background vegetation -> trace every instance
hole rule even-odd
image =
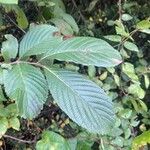
[[[96,150],[130,150],[131,148],[134,150],[145,150],[150,148],[148,144],[150,141],[150,109],[150,98],[149,100],[150,92],[149,88],[150,80],[149,76],[150,70],[150,54],[149,49],[150,41],[149,37],[150,31],[150,20],[149,16],[150,12],[150,0],[106,0],[63,0],[65,1],[57,0],[20,0],[19,2],[16,0],[0,0],[0,47],[2,43],[5,39],[4,34],[11,34],[17,38],[20,41],[31,23],[40,24],[46,23],[53,24],[58,27],[63,35],[65,39],[78,35],[96,37],[103,39],[110,43],[113,47],[119,51],[123,59],[123,63],[114,68],[101,68],[92,66],[86,67],[85,66],[72,63],[61,62],[60,66],[86,75],[98,85],[102,87],[113,100],[115,106],[116,120],[112,130],[108,135],[100,135],[92,134],[80,127],[69,119],[65,113],[61,111],[50,96],[51,101],[47,102],[38,117],[32,120],[27,120],[20,118],[17,109],[12,100],[6,100],[7,98],[1,89],[0,94],[0,149],[43,149],[48,150],[50,145],[57,146],[56,149],[87,150],[93,149]],[[6,120],[8,120],[9,126],[5,124]],[[4,61],[0,57],[1,62]]]

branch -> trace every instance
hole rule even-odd
[[[119,17],[120,22],[121,21],[122,15],[122,11],[121,0],[118,0],[118,5],[119,9],[118,7],[119,11],[118,9]]]
[[[24,143],[32,144],[36,142],[36,140],[30,141],[20,139],[9,135],[7,135],[6,134],[2,136],[5,138],[11,138],[9,139],[15,140],[19,142]]]
[[[11,18],[11,17],[6,14],[5,13],[5,17],[7,17],[15,26],[25,34],[26,32],[15,23]]]

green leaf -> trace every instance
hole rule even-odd
[[[0,0],[0,3],[9,4],[18,4],[18,0]]]
[[[104,36],[104,38],[114,42],[121,42],[121,36],[117,35],[106,35],[108,36]]]
[[[142,29],[144,30],[139,30],[142,32],[148,34],[150,34],[150,29]]]
[[[16,20],[18,24],[19,27],[23,29],[26,29],[27,28],[29,24],[26,16],[23,10],[18,6],[17,5],[15,10],[14,10],[16,14]]]
[[[146,89],[148,89],[149,85],[150,85],[150,80],[147,74],[144,74],[144,80]]]
[[[78,33],[79,31],[78,25],[77,24],[72,16],[68,14],[64,13],[62,16],[62,17],[72,28],[75,33]]]
[[[112,103],[109,98],[100,87],[95,84],[91,81],[76,73],[69,71],[62,70],[50,69],[47,68],[45,71],[46,77],[49,87],[51,93],[57,103],[62,110],[75,122],[79,125],[91,132],[104,134],[108,132],[114,120],[113,106]]]
[[[44,131],[42,134],[42,139],[37,142],[36,146],[36,150],[70,150],[69,146],[66,140],[60,135],[54,132],[50,131]]]
[[[122,19],[123,21],[127,21],[132,20],[133,17],[128,14],[122,14]]]
[[[33,27],[27,32],[27,33],[22,40],[20,44],[19,55],[21,57],[25,56],[36,55],[44,53],[51,49],[61,41],[61,38],[56,37],[55,38],[53,34],[56,32],[58,32],[58,29],[56,27],[49,25],[38,25]]]
[[[56,5],[55,4],[52,14],[53,14],[53,18],[62,18],[62,14],[64,14],[65,13],[63,9],[60,7]],[[62,0],[57,0],[60,1]],[[55,2],[54,1],[54,3],[55,3]]]
[[[114,79],[117,86],[120,86],[120,79],[118,75],[117,74],[113,74]]]
[[[130,118],[132,114],[132,110],[128,109],[123,109],[125,110],[120,111],[119,114],[122,118],[129,119]]]
[[[0,117],[9,117],[9,113],[6,108],[2,107],[1,109],[0,107]]]
[[[104,80],[107,78],[108,74],[108,72],[107,71],[103,72],[100,76],[99,79],[103,81]]]
[[[124,30],[125,29],[117,26],[115,28],[117,34],[127,37],[131,36],[130,35],[129,33]]]
[[[131,51],[135,51],[138,52],[139,51],[137,46],[133,43],[128,41],[127,40],[124,44],[124,47]]]
[[[3,117],[4,118],[0,118],[0,138],[6,133],[8,126],[8,122],[7,118]]]
[[[55,24],[55,26],[59,29],[62,34],[67,36],[68,35],[73,35],[73,30],[69,24],[64,20],[60,18],[54,18],[50,20],[51,22]]]
[[[94,78],[96,73],[96,69],[95,66],[88,66],[88,75],[90,78]]]
[[[132,143],[132,150],[136,150],[141,149],[139,148],[149,143],[150,145],[150,131],[146,131],[144,132],[140,135],[136,137],[135,138]]]
[[[139,100],[139,102],[141,106],[142,110],[144,110],[146,113],[148,110],[147,105],[141,100]]]
[[[5,37],[7,40],[2,43],[2,45],[1,52],[3,56],[6,61],[10,60],[10,58],[15,58],[17,56],[18,50],[18,42],[16,38],[12,35],[10,34],[6,34]]]
[[[16,116],[17,117],[19,112],[16,104],[15,103],[11,103],[13,104],[10,104],[6,107],[4,108],[8,110],[6,110],[8,113],[9,117],[13,117],[11,116],[15,117]]]
[[[120,147],[123,147],[124,138],[123,138],[120,136],[117,137],[113,140],[112,140],[111,144],[116,145]]]
[[[145,95],[145,91],[141,88],[139,84],[131,84],[128,89],[129,94],[133,94],[134,96],[139,98],[142,99],[143,99]]]
[[[139,22],[138,22],[136,27],[138,28],[136,29],[143,29],[141,30],[145,29],[149,29],[150,27],[150,20],[146,19],[148,20],[143,20]]]
[[[47,58],[48,57],[56,59],[63,61],[69,61],[86,65],[91,65],[107,67],[115,66],[121,63],[122,61],[122,59],[118,51],[117,51],[111,46],[106,42],[100,39],[98,39],[90,37],[74,37],[76,38],[71,38],[64,41],[58,45],[59,46],[55,48],[55,50],[49,52],[49,54],[47,54]]]
[[[9,119],[9,127],[10,127],[18,131],[19,131],[20,127],[20,122],[18,118],[17,117],[13,117]]]
[[[122,64],[122,71],[130,78],[131,78],[134,83],[137,83],[139,81],[138,77],[135,73],[135,71],[134,67],[131,63],[125,62],[127,63]]]
[[[117,137],[121,135],[122,133],[123,135],[123,130],[117,127],[113,127],[110,133],[108,134],[113,137]]]
[[[38,115],[43,106],[43,103],[45,103],[48,93],[48,91],[46,81],[43,75],[40,70],[30,65],[26,64],[18,64],[14,66],[12,70],[8,71],[5,75],[4,85],[6,93],[11,99],[15,99],[20,113],[22,117],[31,119],[32,118]]]

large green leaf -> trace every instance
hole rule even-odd
[[[36,26],[31,28],[26,35],[25,35],[20,44],[19,56],[21,57],[26,56],[41,54],[47,51],[52,48],[56,45],[61,41],[61,38],[59,37],[54,37],[53,33],[58,32],[58,29],[56,27],[49,25],[38,25]]]
[[[50,131],[44,131],[42,135],[42,139],[37,142],[36,146],[36,150],[70,150],[69,145],[65,139],[60,135],[54,132]]]
[[[63,61],[70,61],[86,65],[93,65],[98,66],[109,67],[114,66],[122,62],[121,57],[118,51],[117,51],[111,46],[106,42],[100,39],[98,39],[90,37],[76,37],[64,41],[57,46],[54,50],[49,52],[46,57],[54,58]]]
[[[113,121],[114,118],[113,107],[112,103],[109,98],[102,89],[91,81],[76,73],[70,71],[51,69],[46,68],[48,69],[45,69],[46,76],[50,91],[52,95],[61,109],[74,121],[81,126],[87,129],[92,132],[96,133],[100,133],[102,134],[107,133],[108,130]]]
[[[11,99],[15,99],[19,109],[19,111],[22,117],[27,118],[31,118],[35,117],[39,113],[43,106],[43,104],[46,100],[48,93],[46,81],[43,75],[40,70],[30,65],[26,64],[18,64],[14,66],[12,70],[8,71],[4,76],[5,77],[4,84],[5,90],[7,94]]]

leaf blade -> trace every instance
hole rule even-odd
[[[44,77],[42,73],[36,68],[30,65],[26,64],[16,64],[13,69],[9,71],[5,74],[5,78],[4,83],[5,90],[7,94],[10,98],[15,99],[20,113],[22,117],[27,118],[34,118],[39,113],[43,106],[43,104],[46,100],[48,92],[47,87],[47,85]]]
[[[56,59],[63,61],[71,61],[77,63],[79,63],[85,65],[93,65],[97,66],[108,67],[115,66],[122,62],[122,60],[120,54],[111,46],[106,42],[100,39],[93,38],[89,37],[76,37],[74,38],[68,39],[59,44],[58,47],[54,48],[56,49],[52,51],[46,56],[48,57]]]
[[[102,89],[96,85],[92,82],[86,79],[80,75],[76,73],[70,72],[72,71],[59,70],[47,69],[49,70],[45,70],[45,72],[50,91],[52,95],[61,109],[74,121],[81,126],[85,128],[94,133],[98,132],[102,134],[106,133],[111,125],[113,121],[114,116],[113,111],[113,107],[111,102]]]
[[[50,131],[44,131],[42,134],[42,139],[37,142],[36,147],[37,150],[50,149],[56,150],[54,149],[61,150],[70,150],[69,145],[65,139],[60,135],[54,132]]]
[[[55,37],[52,35],[56,32],[58,32],[58,29],[56,27],[49,25],[43,24],[45,25],[38,25],[33,28],[33,27],[29,30],[27,34],[25,35],[20,44],[19,52],[19,56],[22,57],[27,56],[40,54],[44,53],[53,47],[57,42],[61,41],[61,38]]]

